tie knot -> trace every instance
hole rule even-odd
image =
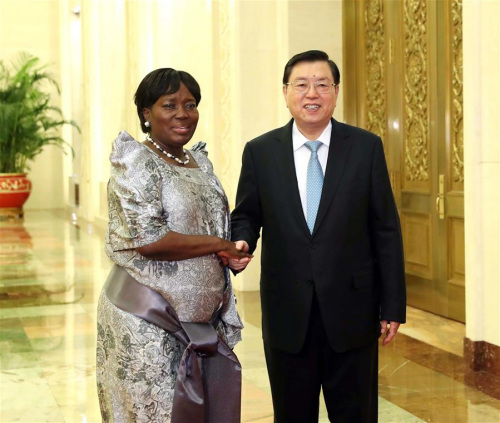
[[[305,143],[306,147],[311,150],[312,153],[316,153],[319,148],[322,144],[322,142],[320,141],[309,141]]]

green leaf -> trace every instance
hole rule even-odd
[[[61,109],[51,104],[51,97],[48,92],[50,88],[55,88],[60,93],[59,87],[55,79],[46,69],[49,65],[40,65],[38,58],[26,53],[20,53],[16,60],[12,61],[10,69],[3,61],[0,61],[0,173],[26,173],[29,169],[29,162],[42,152],[45,146],[54,145],[64,150],[68,149],[73,155],[73,150],[70,144],[60,137],[61,126],[71,125],[80,132],[80,128],[75,121],[64,119]]]

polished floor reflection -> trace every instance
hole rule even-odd
[[[63,213],[39,211],[26,213],[24,223],[0,222],[0,343],[1,365],[0,394],[1,403],[0,422],[100,422],[95,384],[96,301],[111,264],[103,252],[103,233],[90,226],[72,221]],[[410,308],[408,312],[408,324],[403,326],[395,342],[381,349],[379,368],[380,380],[380,422],[474,422],[479,423],[500,422],[500,385],[498,380],[481,374],[466,377],[462,355],[464,325]],[[244,340],[235,349],[243,367],[242,422],[272,422],[272,408],[261,340],[259,299],[257,292],[237,292],[239,310],[245,323]],[[325,411],[322,406],[320,422],[328,422]]]

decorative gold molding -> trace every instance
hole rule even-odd
[[[404,110],[405,114],[404,127],[405,161],[405,179],[409,181],[429,181],[428,116],[428,92],[427,69],[427,2],[419,0],[405,0],[403,8],[404,18],[404,101]]]
[[[453,0],[451,3],[451,16],[452,24],[451,28],[452,46],[451,56],[452,64],[452,126],[452,153],[453,175],[453,182],[460,184],[464,183],[463,130],[463,58],[462,41],[463,37],[462,28],[462,0]]]
[[[378,135],[385,140],[387,119],[386,110],[385,58],[385,42],[384,15],[383,0],[367,0],[365,4],[365,27],[366,79],[366,128]]]

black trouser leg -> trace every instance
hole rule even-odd
[[[378,405],[378,345],[376,341],[367,346],[338,354],[330,348],[323,326],[317,302],[313,301],[311,317],[307,336],[302,350],[297,354],[290,354],[264,345],[266,358],[272,393],[275,423],[314,423],[318,422],[319,404],[319,394],[322,386],[330,421],[334,423],[377,423]]]

